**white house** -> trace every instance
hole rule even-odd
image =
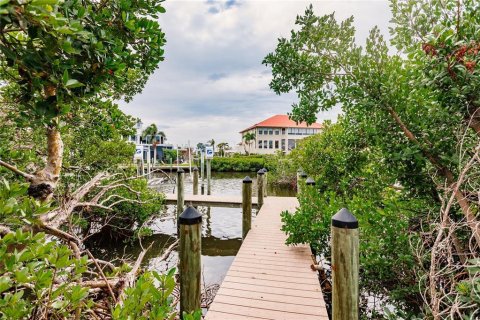
[[[155,163],[158,161],[162,161],[164,154],[163,149],[173,149],[173,145],[165,143],[166,138],[162,135],[157,135],[154,137],[147,135],[146,137],[142,137],[143,127],[143,122],[139,121],[136,126],[136,134],[131,136],[127,137],[127,141],[136,144],[137,148],[141,148],[143,151],[143,157],[144,161],[149,161],[153,160],[152,162]],[[157,141],[154,145],[152,141]],[[153,158],[156,157],[155,161]]]
[[[273,154],[278,151],[283,151],[284,153],[288,153],[297,146],[297,141],[314,134],[319,133],[322,128],[322,124],[314,123],[308,126],[305,122],[299,123],[289,119],[288,115],[275,115],[245,129],[240,132],[242,136],[242,144],[245,150],[250,153],[261,154]],[[247,133],[252,133],[256,136],[250,143],[246,143],[244,138]]]

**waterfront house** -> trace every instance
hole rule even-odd
[[[319,133],[322,128],[322,124],[316,123],[308,125],[304,122],[298,123],[289,119],[288,115],[275,115],[249,127],[241,131],[242,139],[242,145],[246,152],[257,154],[273,154],[278,151],[288,153],[296,147],[298,141],[308,136]],[[250,133],[254,133],[254,139],[248,142],[245,141],[245,136]]]
[[[142,137],[143,127],[143,123],[140,121],[138,121],[136,127],[136,134],[131,136],[127,137],[127,141],[133,143],[139,148],[143,149],[143,161],[148,162],[154,163],[163,161],[164,156],[163,150],[168,149],[173,149],[173,145],[165,143],[166,137],[162,134],[158,134],[155,136],[147,135]]]

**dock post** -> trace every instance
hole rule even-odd
[[[140,164],[141,164],[141,175],[139,176],[143,176],[145,173],[145,164],[143,158]]]
[[[204,195],[205,193],[205,187],[203,182],[202,181],[201,188],[201,195]]]
[[[264,171],[264,197],[267,197],[268,193],[268,171],[265,167],[261,169]]]
[[[333,285],[332,296],[332,320],[344,320],[359,319],[359,239],[358,220],[347,209],[343,208],[332,217],[331,223],[332,225],[331,231],[332,255],[332,281]]]
[[[314,179],[310,177],[308,177],[305,183],[306,185],[307,186],[315,186],[316,183]],[[308,188],[310,187],[306,187]]]
[[[252,212],[252,182],[251,177],[247,176],[243,179],[242,188],[242,215],[243,219],[242,226],[242,237],[244,240],[248,232],[251,228]]]
[[[307,174],[303,171],[299,173],[297,171],[297,194],[300,194],[307,178]]]
[[[150,180],[151,178],[151,163],[149,162],[147,162],[147,179]]]
[[[211,159],[207,159],[206,161],[207,179],[207,195],[211,195]]]
[[[201,151],[200,160],[201,176],[202,180],[205,180],[204,163],[205,162],[204,151]]]
[[[140,172],[141,165],[140,164],[140,159],[137,159],[136,164],[137,177],[139,177],[141,175]]]
[[[184,212],[178,217],[178,223],[180,232],[179,255],[180,300],[180,318],[182,319],[183,312],[189,313],[200,309],[201,295],[201,240],[202,216],[197,210],[189,205]]]
[[[198,169],[199,168],[195,167],[193,169],[193,195],[198,195],[198,191],[199,175]]]
[[[299,193],[298,189],[299,185],[299,182],[301,178],[300,176],[303,171],[301,168],[299,168],[296,173],[296,181],[297,193]]]
[[[264,180],[263,178],[265,173],[264,172],[261,168],[257,173],[257,196],[258,206],[259,210],[263,205],[264,201]]]
[[[177,171],[177,218],[184,210],[184,170],[180,167]]]

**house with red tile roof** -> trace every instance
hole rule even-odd
[[[247,153],[264,154],[273,154],[278,151],[288,153],[297,146],[298,141],[308,136],[319,133],[322,129],[322,125],[318,123],[314,123],[310,125],[304,122],[297,123],[290,119],[288,115],[275,115],[271,117],[240,131],[242,138],[242,145]],[[249,142],[249,143],[245,141],[245,136],[250,133],[253,133],[256,138]]]

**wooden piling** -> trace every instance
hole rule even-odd
[[[207,179],[207,195],[211,195],[211,159],[207,159],[206,161]]]
[[[142,160],[138,159],[137,158],[136,165],[137,172],[137,176],[138,178],[141,174],[140,173],[140,167],[141,169],[140,161]]]
[[[262,206],[264,202],[264,182],[263,177],[264,179],[264,173],[262,169],[260,169],[257,173],[257,194],[258,208],[260,209]]]
[[[200,309],[201,295],[201,236],[202,216],[197,210],[189,205],[184,212],[179,216],[178,221],[180,235],[179,252],[179,269],[180,291],[180,314],[182,319],[183,312],[189,313]]]
[[[199,171],[197,167],[194,167],[193,170],[193,195],[198,195],[198,191],[199,175]]]
[[[201,176],[202,180],[205,180],[205,172],[204,168],[205,166],[205,155],[204,151],[201,151],[200,160]]]
[[[268,171],[265,167],[261,169],[264,171],[264,197],[267,197],[268,195]]]
[[[251,228],[252,212],[252,182],[251,177],[247,176],[243,179],[242,188],[242,218],[243,216],[242,223],[242,237],[244,240],[248,232]]]
[[[177,218],[184,210],[184,170],[180,167],[177,172]]]
[[[297,194],[300,194],[302,192],[302,188],[304,185],[307,178],[307,174],[305,172],[301,171],[299,174],[297,171]]]
[[[315,186],[316,183],[314,179],[310,177],[309,176],[306,180],[305,184],[307,185],[305,186]]]
[[[359,238],[358,221],[347,209],[343,208],[332,217],[331,239],[332,247],[332,281],[333,285],[332,294],[332,320],[344,320],[359,319]]]

